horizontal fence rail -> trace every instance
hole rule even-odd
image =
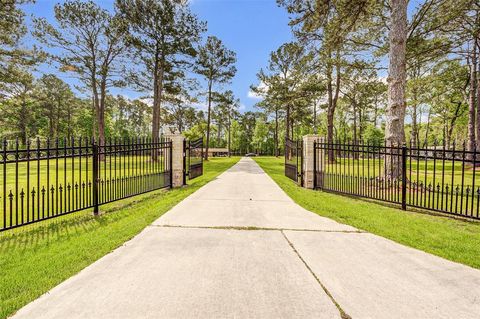
[[[355,142],[337,141],[330,143],[323,141],[317,141],[314,145],[314,184],[317,189],[354,196],[368,198],[401,205],[403,209],[412,207],[476,219],[480,219],[480,173],[475,173],[480,167],[480,155],[475,151],[468,151],[464,144],[460,149],[453,145],[450,149],[444,145],[433,145],[432,147],[392,146]]]
[[[172,145],[170,141],[162,140],[153,141],[147,138],[125,139],[108,139],[104,145],[98,145],[93,139],[81,138],[77,139],[48,140],[44,141],[37,140],[21,145],[17,141],[12,144],[4,140],[1,155],[2,176],[0,193],[2,202],[2,211],[0,225],[1,231],[90,208],[96,213],[101,205],[158,189],[171,186],[171,171]]]

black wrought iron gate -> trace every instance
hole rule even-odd
[[[285,176],[293,180],[301,185],[303,184],[303,173],[302,169],[303,165],[303,142],[298,140],[292,140],[286,137],[285,146]]]
[[[186,184],[186,179],[193,179],[199,176],[203,175],[203,137],[198,139],[184,142],[184,150],[185,148],[184,157],[185,155],[184,162],[184,184]]]

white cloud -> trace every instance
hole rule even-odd
[[[247,96],[249,97],[247,98],[256,99],[262,99],[262,97],[255,92],[254,92],[251,90],[249,90]]]
[[[264,98],[259,94],[251,90],[249,90],[247,94],[247,97],[253,99],[260,100]],[[258,85],[259,90],[260,90],[264,92],[268,89],[267,85],[263,82],[259,82],[261,83]]]

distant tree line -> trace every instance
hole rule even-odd
[[[410,2],[406,0],[372,1],[341,0],[337,1],[277,0],[278,4],[288,11],[295,40],[282,45],[272,53],[266,67],[257,72],[258,82],[250,88],[260,99],[257,105],[264,114],[276,146],[281,146],[285,137],[298,138],[305,134],[316,133],[327,137],[330,142],[335,138],[343,140],[386,141],[387,145],[410,143],[414,146],[437,143],[452,147],[467,140],[467,149],[480,148],[480,2],[471,0],[427,0],[419,2]]]
[[[30,0],[0,0],[0,106],[2,113],[2,135],[8,138],[19,138],[23,144],[30,137],[70,138],[82,135],[92,135],[102,145],[106,138],[136,136],[148,134],[156,141],[162,133],[193,131],[189,134],[205,133],[206,142],[213,140],[214,120],[216,125],[217,145],[222,137],[227,144],[233,117],[237,115],[238,101],[226,87],[236,73],[236,54],[225,47],[221,40],[214,36],[203,37],[207,24],[201,21],[191,12],[188,1],[168,0],[115,0],[113,13],[93,1],[70,0],[56,4],[54,8],[54,22],[41,17],[33,17],[31,31],[26,27],[23,5],[29,5]],[[133,100],[120,96],[111,96],[112,88],[133,90],[144,94],[143,98]],[[75,88],[71,87],[61,79],[62,75],[75,78]],[[39,45],[27,45],[25,39],[27,35],[34,37]],[[205,105],[205,110],[201,111],[194,105]],[[53,68],[50,73],[45,73],[45,68]],[[199,127],[207,128],[204,133]]]
[[[405,0],[373,1],[352,1],[276,0],[290,14],[290,25],[295,38],[271,53],[268,63],[257,74],[258,82],[250,89],[259,99],[257,112],[239,112],[240,102],[227,87],[235,73],[236,55],[214,36],[205,37],[206,25],[191,12],[188,1],[160,0],[116,0],[112,13],[91,1],[70,0],[55,5],[55,22],[34,17],[30,31],[26,26],[23,6],[29,5],[29,0],[0,0],[0,99],[2,135],[23,140],[28,136],[71,137],[85,134],[96,136],[101,143],[107,137],[147,134],[157,139],[161,133],[180,132],[190,137],[205,137],[208,147],[223,146],[243,152],[267,152],[281,155],[285,137],[298,138],[305,134],[314,133],[326,136],[329,142],[335,138],[379,142],[385,140],[388,145],[410,143],[414,146],[445,143],[447,148],[467,140],[467,150],[480,148],[480,4],[473,0],[428,0],[412,3]],[[112,88],[134,90],[143,94],[143,98],[134,100],[112,95]],[[63,75],[76,78],[78,85],[70,87],[60,79]],[[29,33],[40,45],[25,45],[25,39]],[[38,72],[47,66],[54,68],[49,72]]]

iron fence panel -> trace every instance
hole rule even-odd
[[[363,197],[401,205],[402,208],[413,207],[471,218],[479,219],[480,197],[480,176],[476,171],[480,165],[480,161],[476,150],[468,151],[464,145],[460,148],[434,144],[431,148],[426,145],[420,147],[416,146],[361,143],[353,141],[335,141],[331,143],[319,141],[314,144],[314,184],[317,189],[354,196]]]
[[[108,139],[103,145],[99,145],[92,139],[81,138],[77,139],[34,140],[28,140],[22,146],[17,139],[13,144],[4,140],[1,155],[2,160],[1,181],[2,186],[0,194],[3,209],[0,222],[1,231],[91,208],[97,213],[100,205],[162,188],[171,186],[171,171],[172,145],[170,141],[162,140],[153,141],[147,138],[127,139]]]

